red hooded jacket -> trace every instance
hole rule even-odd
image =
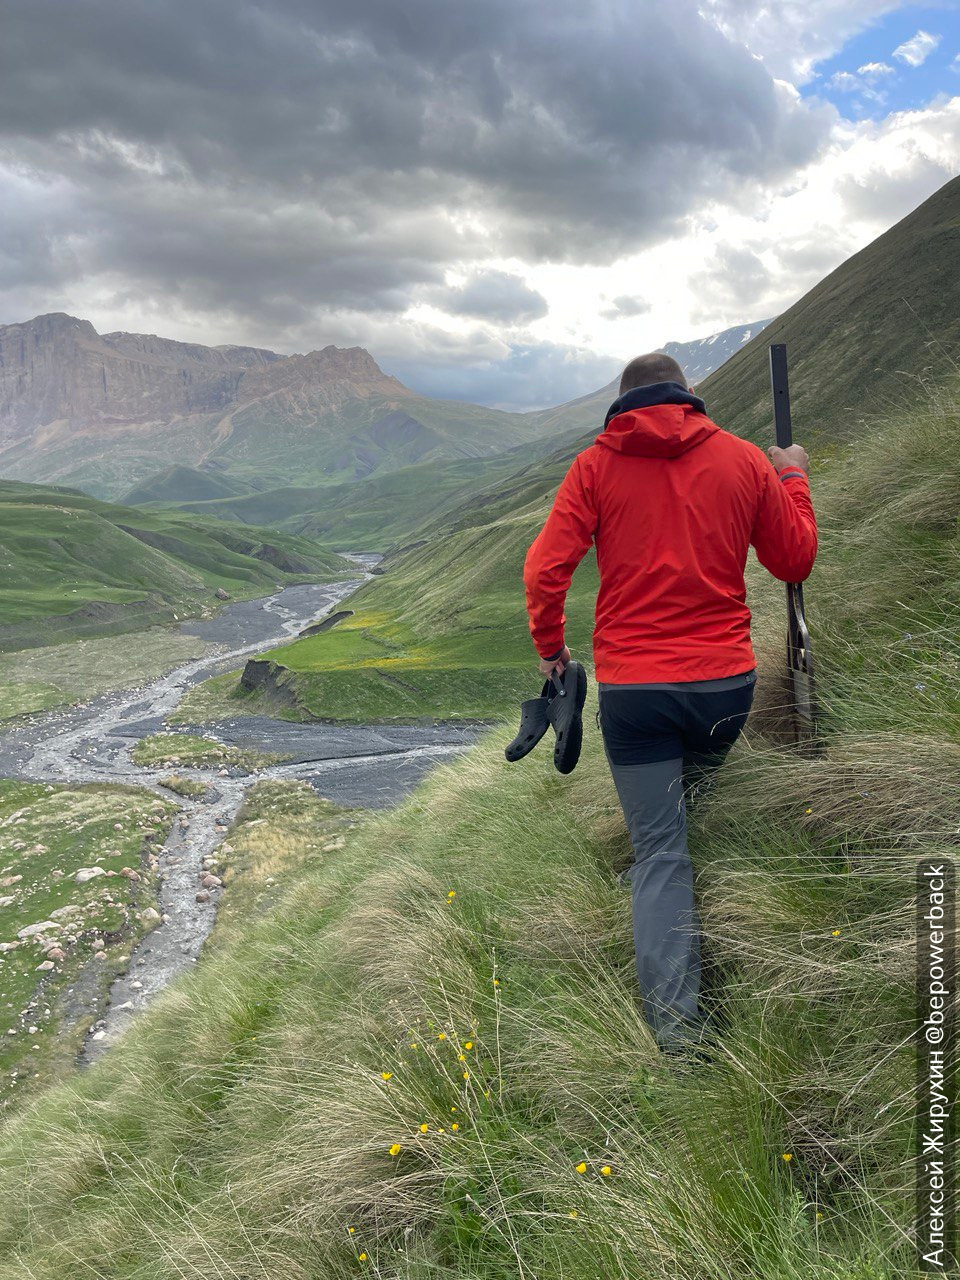
[[[557,656],[564,644],[564,602],[575,569],[595,541],[601,582],[597,603],[594,651],[597,680],[612,683],[673,682],[717,678],[743,673],[755,667],[744,576],[749,546],[755,547],[759,562],[781,581],[804,581],[811,571],[819,545],[807,474],[793,466],[777,471],[759,447],[718,427],[705,415],[703,403],[677,384],[660,384],[628,393],[612,406],[605,428],[592,447],[577,456],[564,479],[543,529],[527,553],[524,575],[533,641],[542,658]]]

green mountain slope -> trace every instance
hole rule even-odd
[[[9,650],[83,636],[135,630],[209,607],[218,588],[233,595],[266,594],[279,581],[297,581],[349,571],[346,562],[309,541],[240,525],[106,504],[75,491],[0,480],[0,649]]]
[[[122,496],[123,505],[135,506],[156,504],[185,506],[189,504],[238,498],[249,492],[249,485],[241,482],[219,470],[208,468],[203,469],[179,465],[175,465],[152,476]]]

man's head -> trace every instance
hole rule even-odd
[[[621,377],[619,391],[621,396],[627,392],[638,388],[665,382],[679,383],[683,387],[688,387],[684,371],[675,359],[659,351],[634,358],[626,367]]]

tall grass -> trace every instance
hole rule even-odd
[[[923,712],[907,695],[916,678],[916,653],[894,639],[890,608],[912,609],[945,634],[923,657],[948,682],[951,650],[944,623],[956,608],[956,493],[930,489],[926,459],[960,440],[955,408],[923,434],[894,423],[878,436],[876,473],[863,461],[866,501],[845,469],[823,482],[824,564],[811,586],[828,720],[825,756],[808,760],[771,744],[760,715],[710,795],[697,804],[691,831],[706,938],[707,992],[725,1027],[708,1061],[664,1062],[638,1009],[627,894],[616,885],[630,849],[595,732],[574,775],[561,779],[542,750],[514,767],[502,760],[503,730],[433,777],[397,812],[367,821],[342,848],[319,854],[330,816],[298,792],[296,836],[313,847],[272,912],[221,937],[197,972],[170,990],[112,1055],[11,1122],[0,1137],[0,1277],[144,1279],[235,1277],[537,1280],[892,1280],[907,1273],[912,1257],[912,873],[918,855],[951,856],[960,819],[960,747],[948,711]],[[770,653],[779,653],[779,592],[757,614]],[[889,586],[885,553],[914,567]],[[255,844],[267,822],[237,833],[255,861]],[[885,492],[877,478],[895,464],[902,481]]]

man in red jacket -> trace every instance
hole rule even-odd
[[[716,770],[742,730],[752,703],[756,675],[744,576],[749,546],[775,578],[801,582],[810,574],[817,551],[817,530],[808,481],[809,456],[801,446],[763,451],[712,423],[675,360],[656,352],[630,362],[596,443],[577,456],[563,481],[547,521],[527,554],[524,573],[531,632],[545,676],[571,660],[564,639],[564,603],[574,570],[595,542],[601,582],[597,603],[594,652],[604,746],[632,840],[635,859],[624,877],[631,887],[637,967],[645,1014],[660,1045],[669,1051],[699,1039],[705,1026],[700,1004],[700,930],[687,842],[685,797]]]

